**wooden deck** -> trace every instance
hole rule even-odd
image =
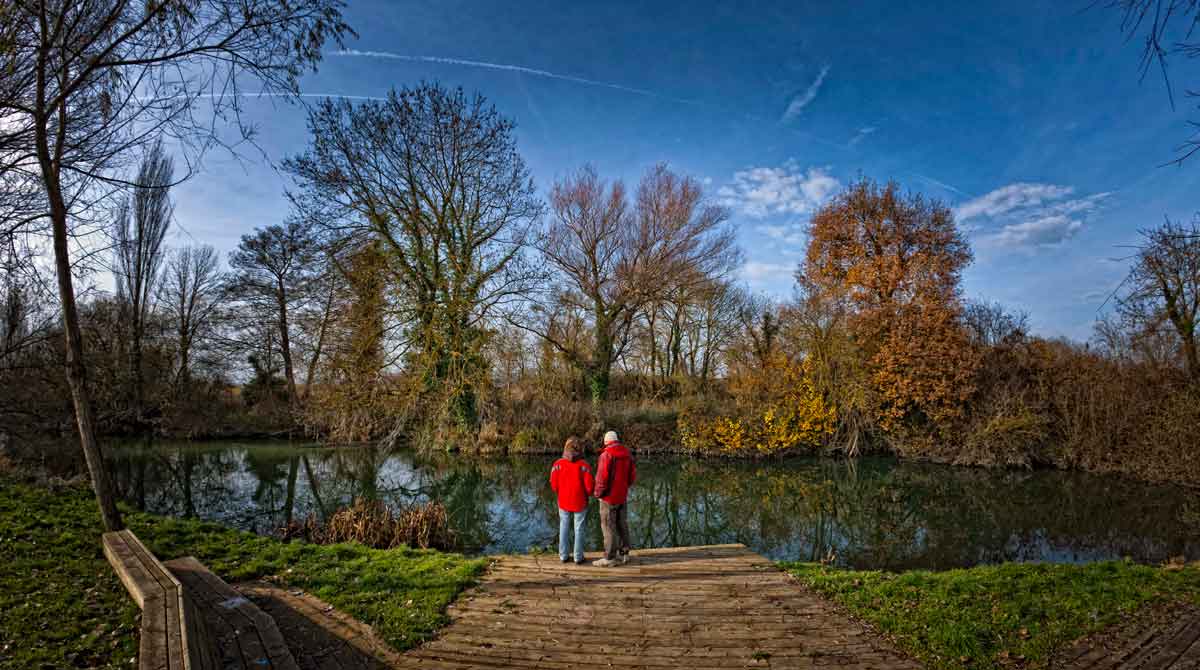
[[[560,563],[556,555],[503,557],[498,559],[481,585],[451,607],[452,624],[434,641],[404,655],[403,667],[436,668],[571,668],[583,665],[617,668],[807,668],[919,668],[858,624],[799,586],[767,560],[740,544],[638,551],[630,565],[606,568]]]

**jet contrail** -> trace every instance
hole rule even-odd
[[[590,79],[538,69],[515,65],[436,56],[414,56],[381,51],[341,50],[329,54],[334,56],[353,57],[363,57],[464,66],[514,72],[598,87],[602,87],[654,98],[690,105],[702,105],[698,101],[679,98],[661,94],[650,90],[627,86],[620,84]]]
[[[780,123],[785,123],[796,117],[809,104],[815,99],[830,70],[830,65],[824,65],[816,78],[802,94],[795,95],[789,103],[780,120]]]
[[[377,101],[385,101],[387,97],[330,93],[300,93],[296,94],[275,92],[262,92],[256,93],[240,92],[235,94],[231,93],[214,94],[210,93],[180,94],[157,96],[133,96],[133,99],[139,102],[153,102],[159,100],[172,100],[181,98],[198,99],[223,99],[229,97],[252,98],[336,98],[352,100]]]

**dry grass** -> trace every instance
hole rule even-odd
[[[402,546],[426,549],[451,550],[457,546],[457,537],[450,525],[447,509],[441,503],[427,503],[408,507],[395,514],[383,501],[356,499],[350,507],[340,508],[324,524],[311,514],[304,522],[294,521],[279,531],[284,540],[301,539],[316,544],[331,544],[354,542],[377,549],[390,549]]]

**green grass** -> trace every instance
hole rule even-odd
[[[989,668],[1019,665],[1046,667],[1054,654],[1077,639],[1123,619],[1143,605],[1177,598],[1200,602],[1200,566],[1166,569],[1113,561],[1086,565],[1008,564],[938,572],[917,571],[898,573],[838,569],[810,563],[786,563],[783,567],[816,592],[838,602],[894,640],[896,644],[931,668]]]
[[[136,653],[137,610],[102,555],[100,523],[89,491],[73,488],[56,492],[0,479],[0,668],[44,669],[69,667],[128,668]],[[192,554],[229,582],[268,577],[290,588],[306,590],[370,625],[400,651],[431,637],[447,620],[444,609],[483,569],[484,561],[428,550],[377,550],[354,544],[322,546],[282,542],[209,523],[126,512],[126,523],[162,560]]]

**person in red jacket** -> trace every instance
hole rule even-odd
[[[601,567],[624,564],[629,561],[630,544],[628,522],[628,490],[636,483],[636,466],[631,453],[619,440],[616,431],[607,431],[604,439],[605,445],[599,459],[595,484],[595,494],[600,500],[600,512],[605,551],[604,557],[592,564]]]
[[[571,561],[569,535],[572,525],[574,532],[574,560],[577,565],[585,563],[584,550],[585,523],[589,497],[594,493],[594,480],[590,468],[582,458],[582,449],[580,440],[573,435],[565,443],[562,457],[553,464],[550,475],[550,485],[557,495],[560,519],[559,536],[559,551],[561,562],[566,563]]]

